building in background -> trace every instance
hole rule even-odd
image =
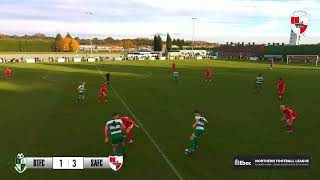
[[[169,59],[192,59],[194,53],[194,58],[197,59],[203,59],[208,58],[208,51],[206,50],[193,50],[193,52],[190,48],[189,50],[185,49],[184,50],[180,50],[170,51],[168,52],[167,57]]]
[[[264,45],[255,45],[255,43],[245,44],[243,45],[239,43],[240,44],[236,44],[230,43],[232,44],[227,43],[227,45],[221,45],[221,46],[217,48],[218,56],[219,58],[236,59],[262,59],[264,55],[265,47]]]
[[[90,52],[91,50],[92,48],[93,50],[97,47],[93,45],[80,45],[80,51],[83,52]]]
[[[127,57],[127,60],[155,60],[160,58],[160,54],[158,53],[147,51],[139,51],[141,52],[128,53],[126,57]]]

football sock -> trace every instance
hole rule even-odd
[[[132,133],[130,132],[125,135],[127,135],[127,139],[128,141],[132,140],[133,136],[132,138]]]
[[[196,146],[196,139],[195,139],[191,141],[191,145],[190,150],[194,151],[194,150]]]
[[[198,139],[196,137],[195,142],[195,147],[197,147],[199,143]]]
[[[123,146],[121,148],[121,154],[125,155],[126,153],[126,148],[127,147]]]

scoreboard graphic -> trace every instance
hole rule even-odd
[[[21,153],[19,153],[16,158],[15,163],[15,169],[18,173],[22,173],[29,169],[42,169],[65,170],[73,170],[94,169],[111,169],[115,171],[119,170],[123,164],[123,156],[119,156],[97,157],[26,157]]]

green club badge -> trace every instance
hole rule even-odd
[[[19,153],[16,158],[15,163],[15,170],[20,173],[23,173],[27,168],[26,163],[27,165],[27,163],[26,159],[25,159],[23,154],[21,153]]]

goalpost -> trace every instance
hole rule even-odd
[[[287,55],[287,64],[292,63],[297,63],[312,64],[316,64],[314,65],[318,66],[319,56],[320,55]]]

